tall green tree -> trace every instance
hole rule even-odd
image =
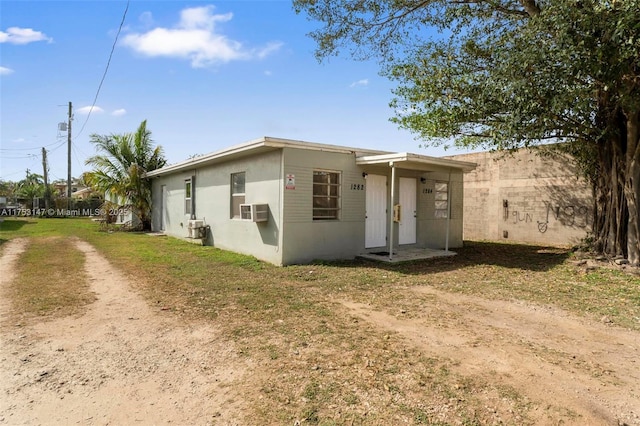
[[[30,208],[35,208],[33,201],[36,198],[42,197],[45,193],[45,188],[42,175],[31,173],[29,169],[27,169],[25,178],[17,183],[15,193],[16,197],[26,200]]]
[[[0,180],[0,196],[7,197],[8,199],[12,199],[15,197],[15,193],[17,189],[17,183],[10,181],[8,181]]]
[[[94,166],[94,170],[85,174],[83,179],[95,190],[104,193],[108,196],[116,197],[118,203],[131,205],[143,224],[143,229],[149,229],[151,221],[151,182],[144,177],[146,172],[162,167],[166,164],[162,148],[158,146],[154,147],[145,119],[140,125],[135,133],[103,135],[92,134],[90,139],[100,154],[93,156],[86,160],[86,164]]]
[[[593,228],[596,249],[607,254],[627,256],[632,264],[640,265],[640,227],[638,205],[640,195],[640,0],[369,0],[349,1],[327,0],[294,0],[294,7],[323,25],[311,34],[318,44],[316,55],[320,59],[337,54],[344,48],[357,59],[378,59],[382,73],[398,83],[391,104],[396,110],[395,122],[434,146],[453,136],[456,146],[513,149],[548,142],[561,142],[560,146],[573,153],[594,185],[596,201]]]

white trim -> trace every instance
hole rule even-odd
[[[440,171],[444,168],[451,169],[458,169],[468,173],[476,168],[476,163],[448,159],[428,156],[404,152],[400,153],[368,149],[334,145],[270,137],[266,136],[187,160],[148,172],[146,177],[155,177],[177,172],[187,169],[218,162],[242,156],[279,149],[288,148],[349,154],[353,154],[356,158],[356,164],[360,165],[388,163],[393,162],[402,167],[426,171]]]
[[[403,152],[401,153],[389,153],[378,155],[364,156],[356,158],[356,165],[371,165],[376,164],[391,163],[402,168],[406,168],[429,171],[430,170],[441,170],[445,167],[447,170],[458,169],[468,173],[476,168],[476,163],[453,160],[410,153]]]
[[[170,165],[148,172],[145,177],[155,177],[177,172],[193,167],[221,161],[230,157],[248,155],[254,152],[267,151],[285,148],[293,148],[309,150],[350,154],[358,155],[363,154],[374,155],[388,153],[385,151],[357,148],[285,139],[269,137],[266,136],[233,146],[201,156]]]

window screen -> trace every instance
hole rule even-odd
[[[448,182],[435,182],[435,218],[447,218],[449,209],[448,190]]]
[[[192,180],[190,179],[186,179],[185,182],[185,214],[191,214],[191,210],[192,186]]]
[[[240,218],[241,216],[240,205],[245,203],[245,172],[239,172],[231,175],[231,218]]]
[[[339,219],[340,203],[340,173],[327,171],[313,171],[313,220],[332,220]]]

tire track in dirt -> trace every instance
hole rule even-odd
[[[20,256],[26,249],[28,245],[28,240],[23,238],[13,240],[9,243],[5,243],[2,250],[0,258],[0,327],[8,321],[11,309],[10,299],[7,294],[7,289],[10,284],[16,277],[15,270],[15,266]],[[4,348],[4,338],[0,342]]]
[[[369,305],[347,301],[341,302],[352,313],[381,329],[395,332],[430,356],[452,360],[456,372],[464,376],[479,377],[489,383],[502,383],[514,388],[538,406],[528,413],[539,424],[640,425],[640,333],[609,326],[573,316],[559,309],[515,302],[498,301],[448,293],[425,287],[413,288],[415,299],[411,313],[395,315],[373,309]]]
[[[232,345],[220,339],[220,333],[213,325],[201,323],[184,323],[170,312],[151,309],[142,297],[132,290],[127,277],[115,268],[88,243],[77,240],[76,247],[86,255],[85,270],[97,299],[81,317],[68,317],[22,326],[6,323],[10,306],[2,296],[2,335],[0,383],[0,424],[211,424],[236,424],[243,411],[242,400],[234,386],[247,374],[247,367],[238,357]],[[15,263],[28,244],[23,240],[11,240],[3,250],[0,293],[4,293],[14,273]]]

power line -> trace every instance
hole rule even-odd
[[[16,155],[12,155],[10,154],[6,155],[2,154],[4,155],[0,155],[0,159],[25,159],[37,157],[39,156],[36,154]]]
[[[57,141],[50,144],[38,147],[28,148],[0,148],[0,151],[18,151],[37,150],[41,150],[43,146],[44,147],[46,148],[54,145],[60,142],[58,141]]]
[[[65,146],[66,142],[64,139],[63,141],[59,142],[58,146],[55,147],[49,150],[49,152],[53,152],[64,146]]]
[[[81,170],[84,169],[84,166],[80,160],[80,157],[79,152],[83,154],[84,154],[79,148],[77,145],[72,143],[72,149],[74,153],[76,158],[75,159],[77,164]]]
[[[10,176],[17,175],[15,174],[23,173],[23,170],[19,170],[21,171],[17,171],[10,173],[3,174],[0,178],[0,180],[3,180]],[[34,165],[40,162],[39,157],[40,156],[32,155],[31,158],[36,158],[36,160],[27,166],[26,169],[31,169],[35,166]]]
[[[93,102],[86,119],[79,132],[75,135],[74,139],[78,137],[81,134],[85,127],[97,102],[97,100],[103,84],[106,78],[119,36],[124,25],[129,7],[130,0],[127,0],[126,6],[113,44],[109,56],[105,69],[95,95]],[[10,153],[9,156],[0,156],[3,159],[16,159],[39,158],[39,156],[35,154],[28,154],[24,156],[12,156]],[[43,148],[42,145],[41,147],[27,148],[0,148],[0,151],[20,151],[39,150]],[[58,144],[60,144],[52,149],[48,152],[52,152],[65,145],[66,140],[61,142],[57,141],[44,146],[46,148]],[[20,172],[13,172],[4,176],[11,176]],[[76,156],[78,156],[76,151]]]
[[[81,154],[86,158],[90,157],[89,156],[87,153],[82,150],[78,144],[74,143],[72,143],[72,145],[76,151],[80,154]]]
[[[105,79],[110,66],[111,61],[117,42],[125,21],[129,6],[129,0],[127,0],[126,8],[123,14],[121,22],[114,41],[108,60],[107,64],[100,82],[92,105],[90,109],[86,119],[79,132],[75,136],[76,139],[83,131],[87,123],[96,104],[100,91]]]

